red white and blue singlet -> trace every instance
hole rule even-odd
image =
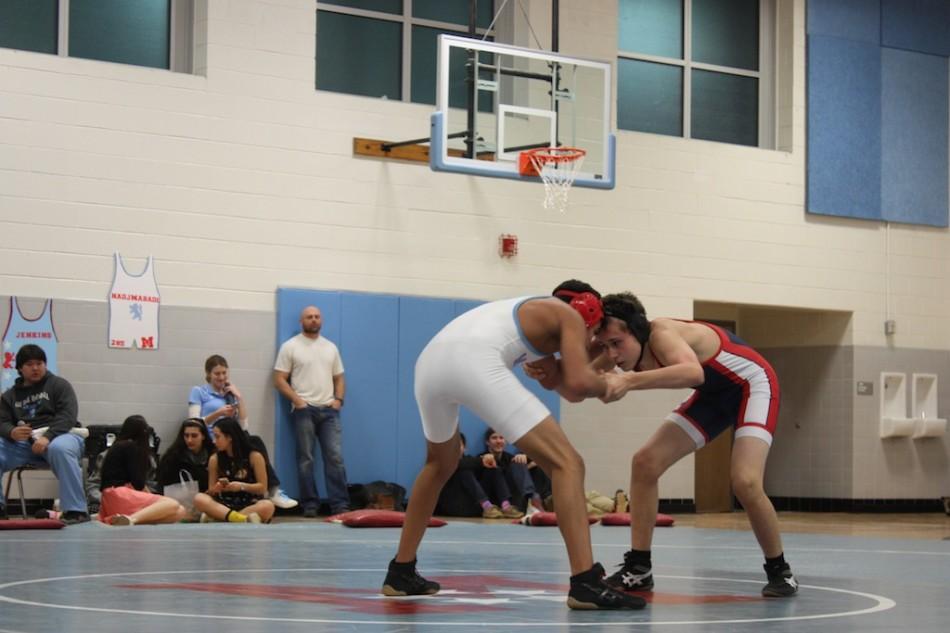
[[[46,300],[41,314],[32,320],[23,315],[15,296],[10,298],[10,310],[9,319],[2,338],[2,373],[0,373],[0,393],[12,387],[18,375],[15,364],[15,357],[21,347],[28,344],[38,345],[44,352],[47,358],[46,364],[49,371],[57,373],[57,339],[52,320],[52,299]]]
[[[699,321],[695,322],[715,330],[720,340],[720,349],[713,357],[702,363],[705,379],[666,419],[677,424],[694,440],[698,448],[709,442],[730,426],[735,426],[735,437],[757,437],[770,445],[776,428],[780,399],[779,384],[773,368],[759,353],[735,335],[715,325]]]

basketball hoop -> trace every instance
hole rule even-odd
[[[545,197],[543,205],[545,209],[555,209],[562,213],[566,210],[568,202],[568,194],[586,154],[586,150],[570,147],[542,147],[521,152],[519,158],[519,173],[523,176],[539,176],[545,185]]]

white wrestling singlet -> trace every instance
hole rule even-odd
[[[534,349],[523,335],[516,311],[525,301],[549,297],[521,297],[481,305],[459,316],[443,328],[429,343],[420,355],[415,368],[415,392],[426,438],[433,443],[447,442],[455,432],[458,422],[459,405],[464,405],[513,443],[551,414],[545,405],[521,383],[513,371],[514,366],[547,356]]]
[[[117,251],[114,256],[114,275],[109,297],[109,323],[108,344],[109,348],[128,348],[136,346],[140,349],[157,349],[159,342],[159,318],[160,297],[154,275],[153,258],[149,256],[144,270],[138,275],[131,275],[125,268],[120,255]]]

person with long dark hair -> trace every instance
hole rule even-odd
[[[230,416],[217,419],[213,429],[216,451],[210,458],[208,464],[208,476],[209,486],[206,492],[195,496],[195,509],[203,513],[202,521],[211,520],[242,523],[247,522],[255,523],[268,522],[274,514],[275,507],[272,501],[266,498],[268,491],[268,482],[265,461],[261,453],[252,447],[238,421]]]
[[[153,493],[146,488],[146,480],[152,457],[149,442],[150,427],[142,415],[130,415],[123,423],[116,442],[108,450],[101,466],[101,503],[98,520],[116,526],[123,525],[173,523],[180,521],[186,516],[186,510],[176,500]]]
[[[159,460],[157,475],[157,482],[161,489],[169,485],[179,483],[182,471],[186,471],[198,483],[199,491],[204,492],[208,487],[208,460],[215,450],[213,442],[204,421],[200,418],[188,418],[182,422],[175,439]]]

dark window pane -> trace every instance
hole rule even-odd
[[[467,27],[469,23],[470,4],[469,0],[413,0],[412,9],[413,17],[457,24]],[[491,23],[493,16],[493,0],[478,0],[476,12],[476,25],[481,28],[487,28]]]
[[[693,30],[692,35],[692,57],[693,61],[758,71],[759,63],[759,0],[693,0],[692,9]]]
[[[57,0],[0,0],[0,47],[55,54],[57,52],[58,24]]]
[[[683,55],[683,11],[682,0],[619,0],[619,48],[623,51],[681,59]]]
[[[69,56],[167,69],[169,65],[170,0],[139,0],[130,3],[125,0],[71,0],[69,22]]]
[[[459,34],[437,29],[416,26],[412,30],[411,76],[411,102],[435,104],[436,100],[438,44],[438,36],[442,33]],[[467,52],[457,48],[453,48],[450,55],[450,65],[449,76],[454,80],[449,91],[450,107],[467,108],[467,91],[470,90],[466,77]],[[493,108],[493,98],[491,93],[483,91],[479,94],[479,111],[491,112]],[[480,56],[480,63],[491,64],[493,56],[483,52]],[[494,73],[482,72],[482,78],[490,80],[494,78]]]
[[[758,80],[754,78],[697,70],[692,71],[691,138],[718,141],[751,146],[758,146]]]
[[[395,14],[400,15],[403,13],[402,0],[319,0],[318,4],[329,4],[361,9]]]
[[[682,136],[682,68],[677,66],[624,59],[618,59],[618,128],[678,136]]]
[[[317,11],[316,88],[323,90],[401,100],[401,23],[378,20],[325,11]]]

